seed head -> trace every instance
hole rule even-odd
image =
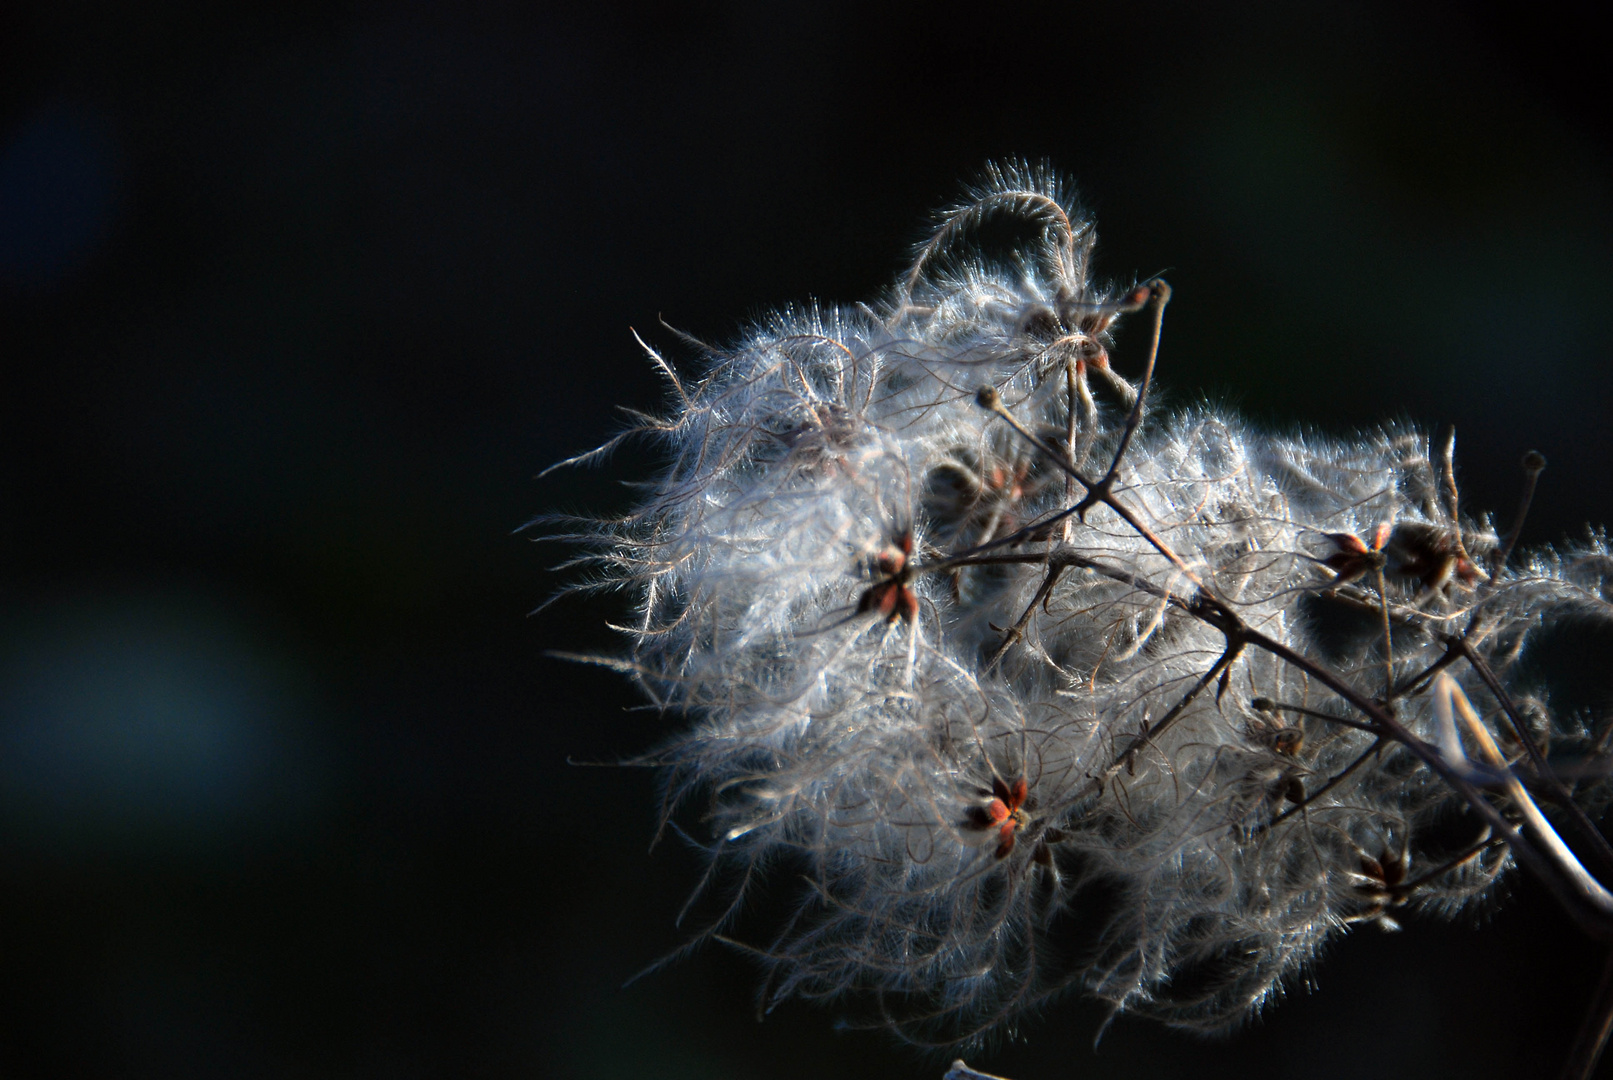
[[[1422,431],[1396,425],[1343,440],[1263,432],[1214,407],[1151,413],[1108,336],[1124,313],[1163,304],[1164,283],[1110,290],[1088,278],[1093,230],[1048,170],[999,166],[942,216],[910,269],[879,304],[783,310],[679,382],[669,413],[643,427],[668,459],[634,513],[573,532],[606,582],[637,600],[624,667],[687,727],[659,751],[670,815],[688,811],[710,858],[708,936],[725,940],[759,881],[794,894],[792,914],[742,944],[767,971],[762,1010],[789,996],[837,1001],[857,1018],[921,1042],[963,1043],[1072,988],[1182,1027],[1224,1030],[1260,1008],[1333,937],[1352,925],[1419,910],[1448,916],[1488,895],[1510,853],[1422,759],[1360,711],[1373,707],[1431,745],[1439,718],[1430,672],[1445,670],[1499,736],[1506,710],[1475,664],[1530,705],[1531,737],[1549,753],[1606,754],[1607,717],[1555,715],[1540,650],[1563,616],[1613,629],[1606,538],[1506,565],[1489,519],[1457,517],[1454,482]],[[973,250],[976,227],[999,214],[1025,220],[1035,239],[1004,262]],[[1461,666],[1443,660],[1456,633],[1479,659]],[[1315,676],[1324,669],[1353,690],[1345,696]]]

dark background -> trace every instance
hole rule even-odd
[[[565,600],[528,618],[563,578],[546,570],[566,554],[513,532],[537,512],[621,506],[620,481],[652,467],[633,449],[602,470],[534,474],[616,430],[615,404],[653,408],[661,392],[628,327],[680,354],[656,319],[723,341],[774,303],[870,298],[893,276],[930,211],[990,156],[1046,157],[1075,177],[1101,224],[1100,273],[1126,280],[1165,271],[1175,287],[1160,368],[1179,400],[1208,392],[1270,423],[1339,431],[1392,416],[1456,423],[1468,500],[1511,513],[1523,449],[1550,458],[1528,537],[1546,539],[1612,517],[1613,101],[1597,85],[1607,46],[1572,8],[1159,3],[690,5],[111,3],[35,2],[0,7],[0,1076],[938,1078],[943,1067],[874,1035],[836,1033],[832,1013],[793,1005],[757,1025],[748,962],[712,949],[622,990],[623,980],[682,941],[672,922],[697,863],[673,842],[650,852],[654,779],[642,771],[569,765],[645,750],[667,730],[615,675],[546,659],[545,649],[611,649],[610,603]],[[1022,1025],[1023,1039],[974,1061],[1015,1077],[1520,1077],[1553,1072],[1601,958],[1527,881],[1484,924],[1359,930],[1338,942],[1302,991],[1232,1040],[1210,1043],[1124,1020],[1092,1051],[1099,1011],[1074,999]]]

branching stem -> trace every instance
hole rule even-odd
[[[1209,684],[1230,667],[1241,650],[1241,644],[1229,641],[1227,648],[1217,660],[1167,713],[1143,732],[1136,736],[1124,752],[1094,780],[1095,792],[1101,792],[1120,770],[1130,768],[1140,750],[1155,740],[1171,727],[1187,708]]]
[[[1064,550],[1015,556],[984,556],[979,561],[1052,563],[1057,560],[1085,566],[1166,600],[1221,632],[1227,641],[1227,653],[1168,718],[1173,720],[1243,645],[1261,649],[1330,689],[1368,719],[1383,738],[1402,744],[1446,783],[1489,824],[1526,867],[1543,881],[1583,930],[1600,940],[1613,941],[1613,895],[1579,863],[1543,818],[1531,821],[1527,840],[1469,777],[1464,763],[1448,761],[1439,749],[1408,730],[1390,713],[1385,702],[1369,698],[1324,665],[1249,627],[1224,601],[1220,600],[1169,546],[1149,529],[1116,495],[1069,465],[1060,453],[1022,425],[1007,408],[993,387],[979,390],[978,404],[1002,418],[1013,430],[1087,489],[1087,497],[1110,508],[1197,587],[1197,594],[1189,600],[1131,573],[1115,570]],[[970,552],[936,565],[970,565],[977,559]],[[1100,791],[1113,773],[1107,769],[1098,785]],[[1144,402],[1146,382],[1139,388],[1138,407]],[[1395,692],[1390,678],[1384,697]],[[1383,613],[1387,614],[1387,602],[1380,597]],[[1110,478],[1120,463],[1118,454]]]
[[[1379,753],[1382,749],[1386,739],[1381,736],[1347,766],[1328,780],[1323,786],[1307,794],[1304,799],[1275,816],[1266,828],[1272,828],[1294,815],[1301,812],[1310,805],[1332,791],[1345,781],[1367,761]]]

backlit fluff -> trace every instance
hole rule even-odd
[[[1106,505],[1059,518],[1085,492],[1046,451],[1095,476],[1106,470],[1138,389],[1108,366],[1109,329],[1132,290],[1103,291],[1087,279],[1093,233],[1046,171],[999,168],[949,212],[886,299],[872,307],[787,309],[674,382],[667,414],[643,424],[668,461],[635,513],[574,530],[598,572],[590,584],[628,588],[637,602],[624,669],[687,728],[653,757],[667,776],[669,815],[684,811],[710,857],[704,933],[742,946],[764,965],[763,1009],[791,996],[840,1000],[856,1018],[925,1042],[964,1042],[1071,988],[1184,1027],[1221,1030],[1259,1008],[1339,930],[1407,905],[1450,915],[1488,892],[1510,856],[1413,755],[1357,726],[1337,695],[1268,653],[1246,648],[1217,672],[1227,642],[1212,626],[1161,598],[1210,588],[1251,627],[1340,673],[1369,696],[1393,691],[1398,719],[1422,737],[1436,739],[1434,697],[1417,678],[1478,612],[1472,645],[1527,704],[1546,750],[1590,747],[1604,717],[1552,715],[1551,688],[1530,674],[1531,643],[1555,614],[1613,627],[1609,546],[1601,536],[1571,551],[1537,553],[1489,578],[1499,541],[1487,520],[1454,516],[1455,496],[1424,433],[1396,427],[1341,440],[1267,435],[1211,407],[1147,416],[1119,467],[1114,493],[1184,563],[1176,565]],[[1025,246],[993,262],[974,249],[975,226],[997,215],[1022,223]],[[760,881],[794,898],[765,927],[745,922],[747,898]],[[1494,699],[1469,669],[1448,668],[1511,754]],[[979,403],[988,386],[1042,449]],[[1156,739],[1137,739],[1176,707],[1181,713]]]

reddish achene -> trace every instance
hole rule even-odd
[[[1028,792],[1028,785],[1025,777],[1020,777],[1008,784],[999,778],[993,780],[993,797],[984,810],[988,827],[998,828],[999,843],[995,854],[997,859],[1003,859],[1012,853],[1016,840],[1016,833],[1028,823],[1029,817],[1023,808]]]

